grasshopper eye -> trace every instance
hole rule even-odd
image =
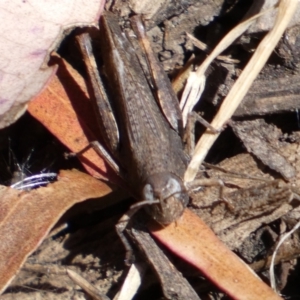
[[[144,200],[153,201],[154,199],[154,194],[153,187],[149,183],[145,185],[143,189],[142,194]]]
[[[178,180],[174,178],[170,178],[167,183],[166,186],[162,189],[160,197],[162,197],[159,199],[164,199],[168,198],[173,195],[181,192],[182,190],[181,184],[180,184]]]

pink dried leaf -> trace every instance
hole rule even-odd
[[[0,4],[1,33],[0,62],[0,128],[6,127],[17,120],[25,112],[27,102],[41,91],[55,71],[55,68],[49,68],[45,63],[48,59],[48,55],[61,41],[63,31],[67,28],[86,25],[96,25],[105,2],[104,0],[89,0],[91,1],[78,0],[46,1],[44,0],[16,1],[3,0]]]

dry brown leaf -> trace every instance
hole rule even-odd
[[[83,78],[64,60],[57,56],[51,58],[51,63],[59,66],[56,74],[43,92],[37,97],[29,103],[28,109],[29,113],[41,123],[66,146],[73,152],[78,152],[86,147],[90,141],[97,140],[99,132],[95,118],[95,114],[92,108]],[[105,179],[109,178],[113,182],[118,182],[117,176],[109,170],[103,160],[93,149],[90,149],[83,153],[79,158],[83,165],[90,174],[95,177]]]
[[[79,171],[74,170],[72,171],[61,171],[58,177],[58,181],[45,187],[40,188],[29,192],[14,190],[7,187],[1,187],[0,218],[1,221],[0,226],[0,290],[2,293],[14,277],[26,259],[39,245],[47,235],[50,230],[66,210],[76,203],[83,201],[89,198],[97,198],[108,194],[112,191],[107,185]]]

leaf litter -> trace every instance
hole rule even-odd
[[[196,195],[200,200],[192,202],[192,208],[197,202],[200,209],[200,214],[210,209],[205,221],[213,227],[216,232],[222,232],[226,241],[226,233],[236,232],[242,236],[228,238],[228,242],[236,239],[237,243],[228,247],[236,250],[244,243],[246,238],[264,223],[269,223],[285,215],[289,212],[294,212],[297,205],[293,203],[292,198],[295,192],[296,182],[289,184],[284,181],[276,182],[268,182],[272,177],[273,173],[269,174],[269,170],[262,166],[259,161],[253,160],[259,175],[256,174],[252,177],[265,178],[266,181],[261,180],[243,179],[249,183],[243,188],[242,182],[236,182],[231,178],[228,183],[226,179],[226,175],[224,176],[224,172],[220,175],[213,174],[214,170],[206,172],[212,177],[225,177],[223,180],[230,188],[230,192],[224,192],[224,199],[233,202],[233,214],[226,207],[226,203],[221,201],[216,203],[216,199],[219,199],[219,189],[216,188],[210,204],[213,207],[206,208],[203,201],[208,198]],[[292,161],[293,168],[297,169],[297,143],[297,133],[285,137],[287,153],[292,155],[286,159]],[[249,155],[240,161],[235,161],[231,164],[236,168],[232,172],[238,172],[236,167],[254,159]],[[274,244],[276,240],[273,228],[267,228],[265,232],[269,231],[273,238]],[[109,274],[114,281],[119,277],[118,272],[114,271],[112,276]],[[251,220],[257,218],[257,224],[252,226]],[[231,221],[226,223],[222,219],[225,216]],[[249,175],[250,169],[246,169],[246,172],[240,172],[240,173]],[[92,257],[87,257],[83,260],[92,262]],[[251,228],[243,235],[240,233],[249,227]],[[205,188],[204,191],[213,191],[213,188]],[[248,259],[253,258],[253,253],[248,254]],[[261,200],[262,206],[257,203],[257,199]],[[228,165],[221,165],[227,171]],[[237,215],[239,216],[235,224],[234,220]],[[288,148],[287,144],[291,145],[292,150]],[[240,200],[248,200],[243,204]],[[95,278],[90,278],[90,281],[95,281]],[[284,139],[284,135],[282,135],[280,140]],[[39,272],[43,273],[41,266]],[[240,209],[236,203],[240,203]],[[257,206],[258,212],[254,211]],[[203,213],[203,217],[205,220],[205,213]],[[76,259],[72,262],[76,264]],[[55,286],[59,286],[57,281]],[[215,223],[219,225],[214,227]],[[266,208],[270,209],[269,213]],[[258,196],[255,200],[254,196]],[[261,231],[258,235],[262,235]],[[275,198],[279,201],[274,201]]]

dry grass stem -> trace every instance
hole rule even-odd
[[[197,71],[191,73],[188,79],[180,101],[180,107],[182,111],[183,119],[183,123],[185,127],[188,115],[192,110],[196,104],[199,100],[204,89],[205,83],[205,73],[208,68],[213,60],[217,57],[241,35],[243,34],[256,19],[264,14],[266,12],[262,12],[241,23],[229,32],[220,42],[208,57],[204,61],[198,68]]]
[[[270,266],[270,284],[274,291],[278,293],[276,286],[276,282],[274,269],[275,265],[275,259],[278,252],[279,248],[295,231],[299,229],[300,225],[300,222],[299,222],[293,227],[294,228],[282,236],[277,245],[275,249],[273,255],[272,253],[272,258]]]
[[[90,283],[85,279],[77,273],[69,269],[67,269],[67,273],[72,280],[78,285],[95,300],[108,300],[110,299],[106,296],[100,293],[97,288]]]
[[[211,124],[215,129],[222,129],[225,124],[229,120],[247,92],[255,79],[265,64],[277,44],[293,15],[297,6],[298,2],[297,0],[282,0],[279,4],[277,17],[273,28],[265,37],[261,42],[247,65],[223,102],[217,114]],[[200,165],[206,156],[209,150],[219,135],[218,133],[214,134],[207,130],[206,130],[195,147],[195,151],[184,177],[185,182],[191,182],[195,177]],[[224,43],[223,51],[229,44],[229,39],[225,37],[221,43]],[[242,28],[238,29],[234,28],[233,31],[241,32]],[[219,54],[219,52],[215,49],[212,53]],[[249,24],[249,20],[242,23],[246,27],[245,23]],[[221,46],[217,46],[218,47],[221,51]],[[226,38],[227,42],[224,41]]]
[[[186,32],[187,37],[190,39],[194,46],[200,49],[201,50],[206,52],[210,52],[211,50],[207,45],[190,34]],[[231,64],[235,63],[239,63],[240,61],[236,59],[233,59],[227,56],[220,55],[215,58],[226,63],[230,63]]]
[[[146,266],[145,264],[132,264],[120,291],[119,292],[114,298],[114,300],[129,300],[133,298],[136,294],[141,284],[142,280],[142,278],[145,272]]]

